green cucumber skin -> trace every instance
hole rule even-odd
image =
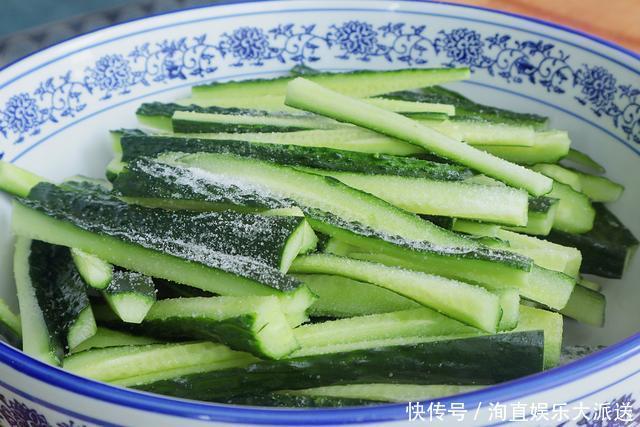
[[[164,319],[145,320],[141,325],[124,324],[112,318],[101,317],[101,322],[110,328],[130,331],[134,333],[167,340],[204,340],[224,343],[234,350],[246,351],[260,357],[266,357],[261,343],[256,338],[254,332],[256,325],[256,314],[246,314],[223,320],[214,320],[203,318],[197,318],[175,317]]]
[[[38,302],[42,310],[46,324],[53,339],[61,343],[64,349],[68,347],[69,333],[78,320],[81,314],[87,310],[91,312],[91,305],[86,290],[86,285],[77,270],[71,256],[69,248],[33,240],[31,246],[31,253],[29,257],[30,273]]]
[[[284,126],[257,124],[235,124],[221,123],[199,122],[177,119],[172,119],[172,127],[174,132],[179,133],[261,133],[284,132],[295,132],[309,129],[308,127],[296,126]]]
[[[538,197],[529,197],[529,211],[534,212],[545,213],[549,211],[553,206],[558,204],[559,200],[558,199],[545,196]]]
[[[305,218],[250,215],[233,212],[211,212],[203,213],[144,208],[128,204],[106,193],[69,191],[51,184],[41,183],[32,189],[28,197],[18,200],[22,205],[100,236],[109,236],[136,245],[247,278],[283,291],[292,290],[299,286],[299,282],[282,274],[277,268],[289,235],[301,225]],[[254,231],[241,234],[240,229]],[[239,256],[229,256],[223,254],[234,254]],[[187,235],[187,229],[193,232]]]
[[[290,394],[283,392],[275,392],[271,393],[251,395],[239,396],[227,399],[220,399],[219,402],[228,404],[265,407],[307,408],[333,408],[363,406],[378,404],[385,402],[365,399],[325,396],[313,396]]]
[[[302,166],[327,170],[373,174],[386,174],[449,181],[462,181],[474,175],[470,169],[455,165],[445,164],[412,158],[380,154],[371,154],[318,147],[305,147],[293,145],[267,144],[230,140],[213,140],[165,136],[146,136],[124,135],[120,142],[122,149],[122,161],[127,162],[140,157],[154,157],[164,153],[176,152],[185,153],[208,153],[229,154],[293,166]]]
[[[543,357],[543,335],[540,331],[514,334],[502,334],[400,346],[381,347],[355,351],[254,363],[244,368],[231,369],[188,376],[134,386],[141,390],[177,397],[209,401],[246,394],[260,393],[284,389],[298,389],[339,384],[373,383],[451,384],[462,385],[493,384],[542,371]]]
[[[134,294],[138,295],[142,298],[148,299],[154,301],[156,300],[156,290],[152,279],[139,273],[128,271],[116,271],[110,284],[105,288],[104,293],[109,295],[130,294]]]
[[[458,118],[465,120],[483,121],[528,126],[532,126],[538,129],[546,127],[548,121],[547,117],[526,113],[520,113],[481,104],[475,102],[457,92],[437,86],[423,88],[416,92],[412,91],[404,91],[380,95],[379,97],[390,99],[395,99],[414,102],[436,103],[454,105],[456,110],[454,120]]]
[[[132,198],[148,198],[206,202],[220,206],[240,206],[260,210],[288,208],[294,206],[293,202],[254,192],[250,192],[233,185],[223,186],[218,183],[214,185],[183,168],[161,163],[145,158],[139,158],[129,162],[121,172],[111,177],[115,193]]]
[[[637,238],[630,231],[604,204],[594,203],[593,206],[596,212],[593,229],[583,234],[573,234],[554,230],[549,234],[548,239],[562,245],[574,247],[582,252],[583,258],[580,271],[584,273],[597,275],[603,277],[621,279],[626,267],[639,243]]]

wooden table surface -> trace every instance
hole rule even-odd
[[[558,23],[596,35],[626,47],[636,52],[640,52],[640,0],[447,0],[451,2],[470,4],[507,11],[540,18]]]

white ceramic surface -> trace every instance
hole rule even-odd
[[[638,55],[596,39],[552,25],[505,14],[462,6],[408,1],[266,1],[254,3],[225,4],[173,13],[127,23],[75,38],[25,58],[0,72],[0,154],[4,159],[56,180],[76,173],[99,176],[110,158],[108,129],[136,126],[133,110],[144,100],[172,100],[186,95],[191,84],[213,80],[265,77],[281,74],[300,62],[323,70],[382,69],[451,65],[472,67],[472,81],[453,85],[476,99],[500,106],[551,116],[552,126],[569,130],[575,146],[603,162],[610,177],[627,185],[624,197],[612,208],[636,235],[640,235],[640,64]],[[446,423],[456,421],[451,403],[463,404],[466,411],[463,424],[493,424],[519,417],[524,402],[530,417],[532,408],[541,413],[536,425],[558,425],[567,421],[557,404],[566,402],[571,424],[597,421],[596,404],[608,403],[619,418],[630,407],[637,426],[640,419],[640,309],[640,262],[635,260],[623,281],[604,281],[608,303],[606,328],[594,329],[567,322],[566,341],[581,344],[615,344],[606,350],[565,367],[479,392],[443,400]],[[34,426],[147,425],[192,425],[215,422],[325,424],[365,421],[409,423],[404,404],[362,409],[301,411],[240,409],[214,405],[187,403],[113,388],[77,378],[40,364],[0,343],[0,421],[13,425],[29,419]],[[11,265],[12,242],[8,197],[0,197],[0,296],[15,304]],[[429,418],[429,401],[416,421]],[[503,421],[498,403],[507,405],[507,415]],[[440,406],[431,404],[431,415],[440,415]]]

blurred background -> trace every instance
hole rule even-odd
[[[0,67],[31,52],[78,34],[132,19],[168,11],[214,3],[212,0],[0,0],[3,9],[0,15]],[[556,22],[606,38],[635,51],[640,53],[640,0],[448,0],[457,3],[464,3],[515,12]]]

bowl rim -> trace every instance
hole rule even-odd
[[[75,375],[60,368],[45,364],[0,341],[0,362],[18,372],[55,387],[90,398],[128,408],[194,420],[260,424],[309,425],[380,422],[406,419],[405,411],[407,403],[385,404],[373,407],[318,409],[287,409],[246,407],[186,400],[156,395],[110,385]],[[581,378],[627,360],[640,354],[640,332],[606,348],[560,367],[479,390],[441,399],[422,401],[426,405],[433,400],[448,407],[453,403],[462,403],[467,408],[491,402],[508,402],[524,396],[539,393]],[[542,19],[480,6],[460,4],[436,0],[403,0],[403,2],[440,4],[457,8],[477,10],[527,21],[587,39],[640,61],[640,53],[586,32]],[[107,29],[161,16],[176,14],[196,9],[213,8],[238,4],[267,3],[275,0],[224,0],[214,3],[158,13],[105,26],[67,38],[23,56],[1,67],[1,72],[26,59],[72,40]],[[102,425],[115,425],[106,421],[96,420],[44,401],[12,387],[0,380],[0,385],[27,399],[63,413],[91,422],[97,422]],[[639,369],[622,378],[589,392],[567,404],[583,399],[640,373]]]

